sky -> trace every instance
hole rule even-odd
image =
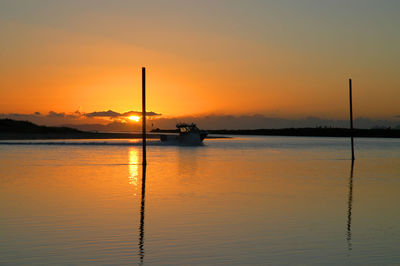
[[[141,110],[141,67],[147,67],[147,109],[167,118],[185,116],[228,115],[253,115],[289,119],[302,119],[310,116],[325,119],[346,119],[348,115],[348,79],[353,78],[354,116],[372,119],[400,120],[400,77],[398,73],[400,58],[400,1],[394,0],[300,0],[262,1],[210,0],[194,1],[72,0],[0,0],[0,114],[62,113],[67,114],[100,112],[112,110],[120,114]]]

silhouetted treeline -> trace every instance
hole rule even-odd
[[[0,119],[0,133],[55,133],[83,133],[83,131],[67,127],[54,127],[40,126],[27,121],[21,121],[9,119]]]
[[[20,121],[9,119],[0,119],[0,139],[5,140],[16,140],[21,139],[25,140],[32,139],[114,139],[124,139],[137,138],[141,137],[141,134],[125,133],[105,133],[87,132],[78,130],[73,128],[65,127],[55,127],[39,126],[27,121]],[[148,138],[159,138],[159,135],[149,135]]]
[[[265,129],[243,130],[208,130],[209,134],[239,135],[254,135],[277,136],[303,136],[326,137],[349,137],[351,133],[350,129],[342,128],[326,128],[318,127],[316,128],[296,128],[274,129]],[[353,133],[355,137],[368,137],[391,138],[400,138],[400,130],[396,129],[387,128],[385,129],[354,129]],[[151,132],[155,132],[172,133],[177,132],[177,130],[168,130],[156,129]]]

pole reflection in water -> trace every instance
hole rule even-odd
[[[146,174],[146,164],[143,164],[142,169],[142,183],[141,202],[140,217],[139,236],[139,247],[140,265],[144,264],[143,263],[144,257],[144,228],[145,208],[145,194]]]
[[[352,250],[351,235],[351,226],[352,210],[353,190],[353,174],[354,164],[354,160],[352,160],[351,167],[349,183],[348,203],[347,222],[347,231],[346,238],[348,245],[348,250]]]

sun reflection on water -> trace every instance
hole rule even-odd
[[[139,161],[138,150],[133,148],[129,150],[129,184],[135,186],[136,190],[137,189],[139,174]]]

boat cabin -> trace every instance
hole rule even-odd
[[[188,134],[196,132],[197,134],[200,131],[194,123],[189,124],[183,123],[179,123],[175,126],[177,127],[180,134]]]

